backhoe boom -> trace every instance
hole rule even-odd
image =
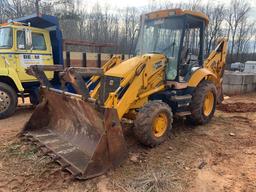
[[[226,39],[224,38],[219,40],[218,44],[214,50],[213,50],[205,61],[204,63],[204,67],[212,72],[217,76],[218,80],[220,80],[221,79],[223,75],[226,62],[227,52],[228,47],[228,43]]]

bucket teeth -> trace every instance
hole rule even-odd
[[[42,153],[45,155],[50,155],[48,154],[52,153],[52,151],[48,149]]]
[[[33,140],[31,141],[34,145],[38,146],[39,142],[38,140]]]
[[[70,164],[66,164],[61,166],[61,170],[64,170],[70,167],[71,165]]]
[[[56,156],[52,158],[54,160],[52,161],[57,161],[61,159],[59,156]]]
[[[23,137],[29,138],[30,137],[34,137],[32,135],[28,134],[23,134]]]
[[[28,141],[28,138],[24,136],[22,138],[21,136],[21,141],[26,142]]]
[[[47,147],[43,144],[39,144],[38,147],[38,148],[42,148]]]
[[[36,145],[37,143],[38,142],[31,137],[25,137],[21,140],[23,141],[27,143],[27,144],[31,144]]]
[[[82,174],[80,173],[75,173],[77,174],[73,174],[72,177],[73,180],[82,176]]]

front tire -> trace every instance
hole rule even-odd
[[[14,89],[10,86],[4,83],[1,83],[0,81],[0,119],[6,118],[10,116],[15,112],[17,104],[17,95]]]
[[[134,123],[135,125],[133,129],[135,136],[139,141],[141,143],[145,145],[150,147],[154,147],[160,144],[166,140],[169,134],[172,127],[173,117],[173,115],[170,106],[165,103],[161,101],[151,101],[145,105],[138,113]]]
[[[195,90],[192,96],[192,99],[190,107],[191,115],[187,117],[189,121],[190,122],[195,125],[202,125],[208,123],[212,118],[214,114],[216,109],[217,97],[217,92],[216,87],[211,81],[205,80],[198,85],[198,86]]]

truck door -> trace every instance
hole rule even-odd
[[[35,77],[33,76],[28,75],[25,70],[31,65],[53,65],[52,49],[48,32],[46,32],[32,31],[31,35],[32,41],[32,47],[30,48],[27,47],[26,42],[25,31],[23,30],[17,30],[16,36],[17,46],[17,50],[18,54],[17,59],[17,69],[20,80],[21,79],[22,83],[27,82],[36,81]],[[46,74],[49,79],[53,79],[53,72],[47,72]]]

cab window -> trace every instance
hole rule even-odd
[[[47,49],[46,46],[44,35],[39,33],[32,33],[32,44],[33,50],[45,50]]]
[[[2,49],[11,48],[13,43],[12,41],[13,41],[12,29],[10,28],[0,28],[0,49]]]
[[[22,50],[26,49],[25,36],[25,32],[23,31],[17,31],[17,45],[18,49],[22,49]]]
[[[32,31],[32,50],[45,50],[47,49],[45,41],[44,35],[40,33],[33,33]],[[17,45],[18,49],[22,50],[26,49],[25,31],[21,30],[23,31],[19,30],[21,31],[17,31]]]

